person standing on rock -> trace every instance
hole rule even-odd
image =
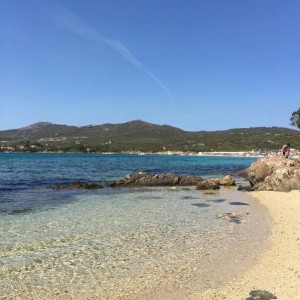
[[[282,151],[282,157],[287,158],[289,158],[290,154],[290,144],[288,143],[284,145],[283,144]]]

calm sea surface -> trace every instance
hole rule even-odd
[[[7,299],[147,299],[146,294],[162,288],[167,292],[168,288],[185,291],[194,286],[195,276],[209,279],[197,281],[198,288],[205,288],[218,283],[217,274],[221,274],[223,268],[215,267],[225,260],[229,268],[233,261],[244,260],[248,252],[243,252],[242,244],[252,236],[253,224],[263,222],[263,217],[250,197],[233,189],[222,189],[214,194],[207,195],[192,188],[106,188],[93,191],[71,190],[52,190],[53,185],[78,181],[106,182],[111,180],[120,179],[128,173],[137,172],[189,174],[207,177],[220,177],[248,167],[255,159],[249,158],[135,155],[65,154],[11,154],[0,154],[0,297]],[[216,216],[225,213],[234,213],[242,216],[243,223],[230,222]],[[223,269],[224,277],[228,275]],[[238,251],[233,258],[234,251]]]
[[[51,187],[58,184],[68,183],[78,181],[90,181],[105,182],[122,178],[129,173],[141,171],[153,173],[174,173],[182,175],[196,175],[205,177],[224,176],[247,167],[256,159],[250,158],[175,156],[141,155],[110,155],[88,154],[0,154],[0,211],[10,213],[18,213],[24,210],[33,209],[44,207],[55,206],[65,202],[73,201],[81,192],[75,191],[59,192],[54,192]],[[104,194],[111,193],[115,193],[112,191],[103,191]]]

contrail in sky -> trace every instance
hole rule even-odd
[[[139,70],[147,75],[153,79],[165,92],[170,100],[174,102],[174,100],[166,86],[162,83],[160,79],[156,77],[153,73],[146,69],[143,65],[130,51],[124,44],[117,40],[108,38],[102,35],[87,24],[86,25],[85,21],[78,16],[68,10],[64,8],[60,10],[60,13],[56,13],[54,17],[55,23],[64,29],[72,33],[80,36],[90,41],[103,43],[116,51],[126,60]]]

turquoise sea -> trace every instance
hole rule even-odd
[[[221,157],[95,154],[10,154],[0,154],[0,298],[7,299],[156,299],[160,295],[185,294],[185,298],[194,291],[198,291],[231,279],[252,261],[253,256],[263,243],[266,232],[262,229],[259,234],[254,234],[254,225],[266,229],[266,214],[250,196],[235,189],[223,189],[213,194],[206,194],[193,188],[105,188],[98,190],[52,190],[54,185],[78,181],[106,182],[111,180],[120,179],[128,173],[137,172],[189,174],[205,177],[222,177],[247,167],[256,159],[252,158]],[[241,222],[221,218],[225,213],[241,217]],[[251,254],[245,245],[250,242],[256,244]]]

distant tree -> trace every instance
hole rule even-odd
[[[298,110],[293,112],[291,117],[290,120],[292,122],[289,124],[298,128],[300,128],[300,107]]]

